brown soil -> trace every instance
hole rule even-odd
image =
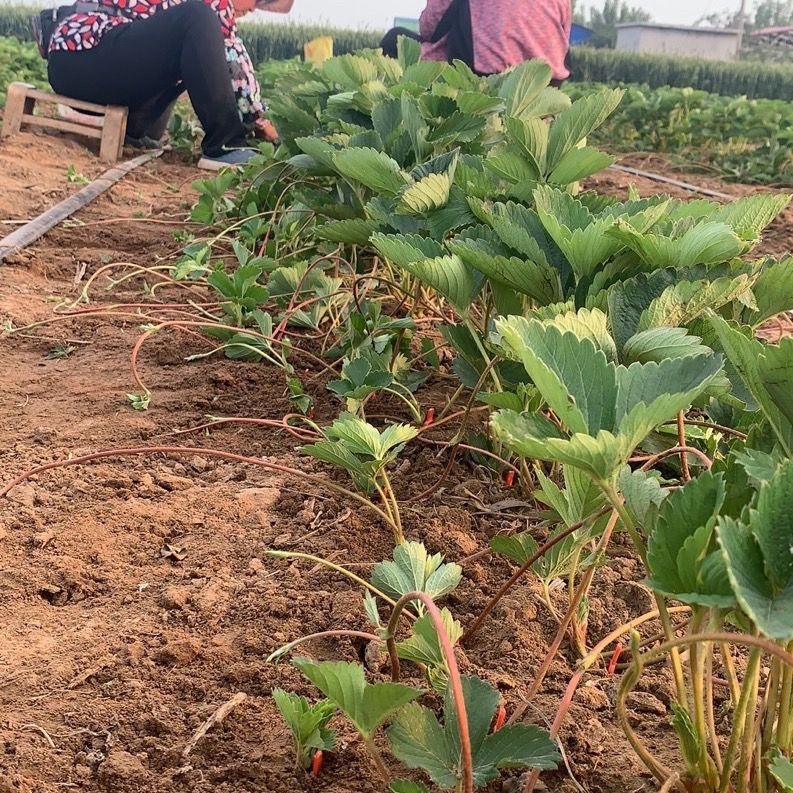
[[[178,791],[371,793],[382,790],[352,732],[338,718],[339,744],[318,780],[294,772],[289,738],[268,694],[274,686],[312,694],[294,667],[264,662],[271,650],[308,632],[345,627],[365,630],[360,590],[318,565],[269,560],[267,548],[295,549],[349,564],[362,575],[391,552],[390,532],[357,505],[301,480],[210,458],[202,446],[255,456],[332,476],[295,453],[296,440],[265,428],[235,428],[174,438],[170,433],[199,424],[207,414],[279,418],[290,410],[281,373],[266,366],[211,358],[185,364],[183,357],[206,348],[195,338],[163,331],[144,348],[139,363],[155,398],[145,414],[131,410],[124,395],[134,389],[128,357],[145,317],[72,319],[0,341],[0,456],[4,481],[36,464],[108,448],[178,443],[194,449],[180,457],[155,455],[59,469],[18,487],[0,503],[0,793]],[[174,237],[193,199],[189,184],[200,172],[168,158],[138,170],[65,225],[0,267],[0,319],[21,326],[53,317],[54,300],[74,300],[86,279],[107,261],[151,265],[180,249]],[[406,534],[458,561],[482,548],[493,533],[531,526],[534,504],[499,513],[497,502],[515,496],[470,461],[460,460],[438,494],[405,508]],[[511,712],[520,703],[556,626],[531,580],[518,584],[460,659],[465,672],[478,674],[499,687]],[[655,791],[614,722],[615,679],[598,670],[579,692],[562,737],[571,773],[591,793]],[[67,164],[92,177],[103,169],[80,145],[61,138],[26,134],[0,147],[0,220],[29,218],[77,186],[66,182]],[[590,640],[651,607],[637,562],[618,541],[593,590]],[[663,671],[645,676],[631,714],[648,743],[674,763],[674,744],[664,708],[673,694]],[[508,564],[485,559],[465,565],[464,583],[447,603],[465,625],[511,572]],[[430,447],[417,447],[395,477],[396,493],[417,495],[443,472],[447,459]],[[566,643],[529,715],[539,721],[552,718],[576,659]],[[104,279],[93,290],[92,306],[144,300],[139,278],[107,292]],[[204,720],[240,691],[247,699],[183,757],[183,749]],[[346,640],[307,646],[313,657],[358,660],[366,648]],[[338,407],[317,380],[313,387],[320,420],[331,418]],[[564,771],[542,775],[549,791],[580,791]],[[600,177],[599,187],[621,191],[623,174]],[[48,357],[59,343],[76,348],[67,358]],[[489,791],[519,789],[509,778]],[[177,301],[185,293],[173,290],[161,297]],[[416,670],[407,670],[410,681],[420,683]]]

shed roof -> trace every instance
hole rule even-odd
[[[740,35],[741,31],[737,29],[709,28],[688,26],[681,26],[642,22],[630,22],[626,23],[620,23],[615,26],[619,29],[636,28],[658,29],[674,31],[693,32],[703,34],[724,35],[735,36]]]
[[[756,36],[783,34],[793,34],[793,26],[778,26],[776,27],[769,27],[756,30],[751,33],[751,35]]]

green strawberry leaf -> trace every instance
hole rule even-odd
[[[406,685],[395,683],[383,683],[371,684],[366,681],[362,667],[358,664],[343,662],[315,662],[305,658],[294,658],[293,663],[321,692],[345,714],[356,729],[368,741],[380,725],[390,716],[421,695],[423,691]]]
[[[297,758],[300,765],[307,769],[310,765],[315,750],[330,751],[335,747],[335,733],[325,728],[336,711],[336,705],[326,699],[312,705],[303,697],[275,688],[272,692],[273,700],[292,733]]]
[[[781,787],[782,793],[793,793],[793,763],[781,754],[777,748],[770,753],[768,770]]]
[[[391,783],[390,790],[394,793],[431,793],[425,785],[405,780],[397,780]]]
[[[715,539],[715,523],[725,497],[724,477],[706,472],[669,495],[660,505],[654,529],[648,544],[648,586],[666,596],[691,604],[725,608],[733,605],[735,601]]]
[[[500,699],[498,692],[478,677],[462,677],[463,691],[468,719],[473,762],[475,787],[483,787],[498,777],[498,770],[508,768],[528,768],[551,769],[556,767],[561,758],[555,745],[546,732],[535,726],[519,725],[505,727],[493,734],[487,735]],[[436,785],[447,790],[456,788],[460,780],[461,755],[456,711],[453,697],[448,689],[443,707],[444,721],[442,726],[433,712],[426,708],[414,703],[402,709],[387,731],[394,755],[409,768],[419,768],[425,771]]]
[[[382,561],[374,567],[371,578],[372,584],[394,600],[412,591],[421,591],[429,595],[433,600],[437,600],[453,591],[460,583],[462,576],[462,568],[454,563],[444,563],[442,554],[428,554],[424,544],[417,542],[406,542],[396,547],[393,552],[393,561]]]
[[[402,172],[397,162],[384,153],[371,148],[350,148],[336,152],[333,156],[333,163],[340,174],[362,184],[375,192],[396,196],[406,185],[410,184],[409,177]]]
[[[744,611],[754,622],[760,631],[770,638],[779,641],[790,641],[793,637],[793,461],[788,460],[760,490],[755,508],[748,511],[741,521],[728,517],[722,517],[717,528],[719,541],[729,577],[739,603]]]
[[[710,314],[709,321],[726,356],[735,369],[738,375],[757,403],[774,431],[787,456],[793,453],[793,413],[790,408],[793,403],[793,389],[784,387],[784,374],[790,370],[790,361],[793,354],[793,345],[789,342],[777,348],[767,347],[748,332],[740,329],[716,314]]]

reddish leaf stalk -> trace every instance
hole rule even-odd
[[[486,366],[472,392],[464,411],[461,424],[455,436],[459,438],[463,437],[464,432],[471,414],[474,409],[473,405],[477,394],[485,381],[491,370],[495,366],[496,358],[493,358]],[[410,499],[408,503],[413,503],[416,501],[425,499],[440,488],[451,470],[460,444],[454,444],[450,446],[451,451],[447,465],[440,478],[432,485],[424,491]]]
[[[696,457],[704,465],[707,470],[711,469],[713,464],[710,458],[703,452],[695,447],[690,446],[681,445],[663,451],[651,457],[642,465],[641,470],[643,471],[647,470],[668,457],[683,454],[690,454]]]
[[[461,750],[462,770],[462,793],[474,793],[472,753],[468,719],[461,678],[454,650],[445,628],[440,611],[432,599],[426,593],[415,591],[406,594],[399,600],[393,610],[387,629],[387,643],[392,659],[397,658],[395,638],[396,631],[401,614],[406,605],[412,601],[419,600],[427,609],[437,633],[449,674],[449,680],[455,705]],[[399,669],[397,661],[396,674],[391,676],[394,681],[399,681]]]
[[[713,422],[686,418],[684,422],[685,425],[713,430],[721,433],[730,435],[742,440],[747,440],[748,436],[747,434],[724,425]],[[668,424],[675,424],[676,420],[665,423]]]
[[[617,642],[615,648],[608,665],[607,670],[609,676],[613,676],[615,672],[618,663],[623,651],[623,646],[621,642]]]
[[[681,410],[676,417],[677,425],[678,443],[681,448],[686,446],[685,421],[685,413]],[[688,482],[691,478],[688,461],[687,453],[682,451],[680,456],[681,460],[682,478],[684,482]]]
[[[417,440],[423,443],[439,446],[450,447],[467,451],[487,457],[499,463],[508,469],[506,474],[513,473],[513,482],[516,475],[520,472],[518,468],[508,460],[488,450],[467,444],[438,440],[422,437],[418,435]],[[506,483],[511,486],[509,482]]]
[[[187,327],[200,329],[205,328],[216,328],[228,331],[235,329],[227,324],[204,321],[173,320],[160,323],[155,327],[147,330],[139,337],[134,346],[131,355],[131,369],[137,386],[146,393],[151,393],[143,382],[137,370],[137,357],[144,343],[151,335],[168,327],[182,328]],[[303,356],[316,363],[331,374],[336,374],[324,361],[310,353],[297,347],[291,347],[291,351]],[[247,328],[241,328],[236,330],[254,338],[258,338],[281,346],[285,346],[284,342],[276,338],[259,333]]]
[[[329,298],[348,294],[345,290],[337,290],[337,291],[322,295],[312,297],[292,306],[286,310],[284,316],[273,333],[273,338],[278,341],[286,330],[287,325],[289,320],[296,312],[314,304]]]
[[[553,740],[557,739],[563,723],[578,687],[586,672],[596,663],[602,652],[616,638],[646,622],[659,617],[660,613],[656,610],[644,614],[625,624],[620,626],[605,637],[579,662],[579,666],[569,682],[549,732],[550,736]],[[530,775],[523,793],[533,793],[539,777],[539,770],[534,770]],[[690,609],[686,606],[679,606],[670,608],[670,612],[684,612]],[[621,642],[617,647],[622,648]]]
[[[217,428],[229,424],[247,424],[272,427],[284,430],[300,441],[313,441],[319,436],[313,430],[294,426],[286,423],[291,415],[278,420],[257,418],[253,417],[223,417],[188,428],[171,432],[167,436],[176,436],[198,432],[208,429]]]
[[[527,694],[527,699],[531,700],[538,692],[558,652],[568,628],[583,598],[589,590],[597,566],[594,562],[584,575],[582,580],[572,598],[555,636]],[[596,559],[604,552],[608,544],[619,519],[619,513],[613,509],[610,518],[599,541],[594,553]],[[510,724],[518,721],[526,710],[527,704],[523,703],[516,710],[510,720]]]
[[[314,754],[312,762],[311,771],[311,775],[314,777],[318,777],[323,767],[324,763],[324,755],[322,750],[317,750]]]

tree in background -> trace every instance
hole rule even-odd
[[[746,32],[771,27],[782,27],[793,26],[793,0],[762,0],[754,6],[753,13],[747,15],[743,25]],[[725,10],[704,16],[697,20],[695,26],[706,26],[722,28],[735,28],[740,27],[740,10]]]
[[[747,15],[743,21],[743,29],[746,35],[742,39],[741,58],[745,60],[780,62],[788,63],[793,55],[790,46],[772,42],[768,37],[754,37],[749,35],[754,31],[772,27],[793,27],[793,0],[762,0],[754,6],[752,13]],[[707,15],[697,20],[696,26],[741,29],[741,11],[726,10]]]
[[[755,8],[753,24],[753,29],[761,29],[767,27],[778,27],[793,26],[793,0],[763,0]]]
[[[576,8],[576,3],[573,4],[575,22],[589,28],[594,31],[594,36],[587,42],[589,46],[613,48],[616,44],[617,32],[616,26],[621,23],[650,21],[653,17],[648,11],[636,6],[630,6],[623,0],[604,0],[604,4],[602,9],[592,6],[587,9],[583,8]],[[765,2],[772,2],[775,0],[765,0]]]

